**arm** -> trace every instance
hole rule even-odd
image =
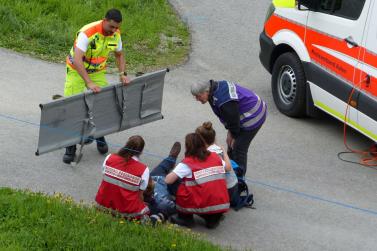
[[[94,83],[90,78],[88,73],[87,73],[83,62],[84,52],[80,49],[76,47],[74,49],[74,58],[73,63],[75,67],[76,70],[83,79],[85,81],[86,87],[96,93],[100,92],[101,88]]]
[[[172,184],[177,181],[179,177],[178,176],[178,175],[173,172],[171,172],[166,176],[165,181],[165,183],[168,184]]]
[[[144,200],[145,202],[149,202],[152,198],[154,193],[154,182],[151,178],[150,176],[149,178],[148,185],[146,189],[143,192]]]
[[[226,151],[223,149],[223,153],[225,165],[225,171],[229,172],[230,170],[231,172],[232,167],[230,161],[230,159]]]
[[[144,192],[147,188],[150,181],[150,178],[149,171],[148,167],[147,167],[141,177],[141,182],[139,190],[139,196],[142,201],[144,201]]]
[[[143,190],[139,190],[139,197],[141,201],[144,201],[144,194],[143,196],[144,191]]]
[[[181,162],[175,168],[175,169],[166,176],[165,181],[166,184],[171,184],[175,183],[178,179],[182,179],[185,177],[189,177],[191,174],[191,169],[185,164]]]
[[[239,135],[240,131],[240,120],[239,105],[237,101],[229,101],[221,106],[220,108],[221,116],[223,119],[225,123],[226,127],[229,131],[230,132],[232,137],[235,138]]]
[[[126,72],[126,62],[124,58],[123,53],[122,51],[115,51],[116,62],[120,73],[120,81],[125,85],[129,84],[130,82],[129,78],[126,75],[122,74]]]

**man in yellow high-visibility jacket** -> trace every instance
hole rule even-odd
[[[296,0],[273,0],[273,3],[275,7],[290,8],[294,8],[296,5]]]
[[[77,32],[74,44],[66,60],[67,72],[64,93],[65,97],[81,93],[88,89],[96,93],[101,92],[101,87],[106,87],[108,83],[105,76],[107,59],[110,52],[114,52],[119,72],[120,81],[125,85],[129,84],[130,80],[127,76],[126,65],[122,50],[122,42],[119,28],[122,21],[122,15],[120,11],[116,9],[111,9],[107,11],[104,19],[86,25]],[[65,148],[67,149],[63,157],[63,162],[69,164],[75,159],[76,145]],[[108,146],[104,137],[97,138],[97,148],[100,153],[104,154],[108,152]]]

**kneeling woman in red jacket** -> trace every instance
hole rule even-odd
[[[126,218],[140,219],[149,214],[149,209],[143,200],[143,192],[147,187],[149,179],[149,170],[147,166],[139,161],[138,157],[144,149],[145,142],[141,136],[131,136],[125,146],[116,154],[111,154],[106,157],[103,166],[103,179],[101,183],[95,199],[97,203],[101,206],[115,211]]]
[[[181,225],[188,226],[192,226],[194,222],[193,217],[194,213],[205,219],[207,228],[214,228],[219,224],[222,214],[229,210],[229,198],[226,185],[225,176],[225,169],[230,170],[230,163],[225,163],[216,153],[212,153],[207,150],[204,142],[198,133],[189,133],[185,139],[185,158],[175,168],[171,173],[167,175],[165,180],[167,184],[174,184],[177,180],[182,179],[176,194],[176,208],[179,213],[176,217],[171,218],[172,222]]]

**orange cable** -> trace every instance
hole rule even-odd
[[[344,144],[345,146],[350,152],[361,155],[361,157],[360,164],[365,166],[372,167],[376,167],[377,165],[377,147],[375,144],[371,146],[368,150],[355,150],[348,146],[347,141],[347,117],[350,106],[351,100],[356,88],[360,88],[361,84],[367,80],[367,78],[358,83],[356,86],[354,86],[349,96],[345,113],[344,120],[344,126],[343,130],[344,136],[343,134],[344,140]],[[372,157],[367,157],[365,156],[370,156],[368,155],[372,155]]]

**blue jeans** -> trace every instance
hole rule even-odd
[[[151,208],[152,213],[162,213],[168,216],[176,213],[175,201],[172,197],[173,194],[174,196],[179,185],[179,181],[171,185],[167,185],[165,182],[165,178],[168,173],[174,168],[176,162],[176,158],[168,157],[163,160],[160,164],[151,171],[150,175],[152,179],[155,183],[154,192],[154,203],[152,203]]]
[[[155,210],[164,214],[164,215],[169,216],[176,213],[176,204],[168,190],[167,184],[165,182],[165,176],[153,176],[151,177],[155,183],[154,192],[154,199],[155,205],[154,203]]]

